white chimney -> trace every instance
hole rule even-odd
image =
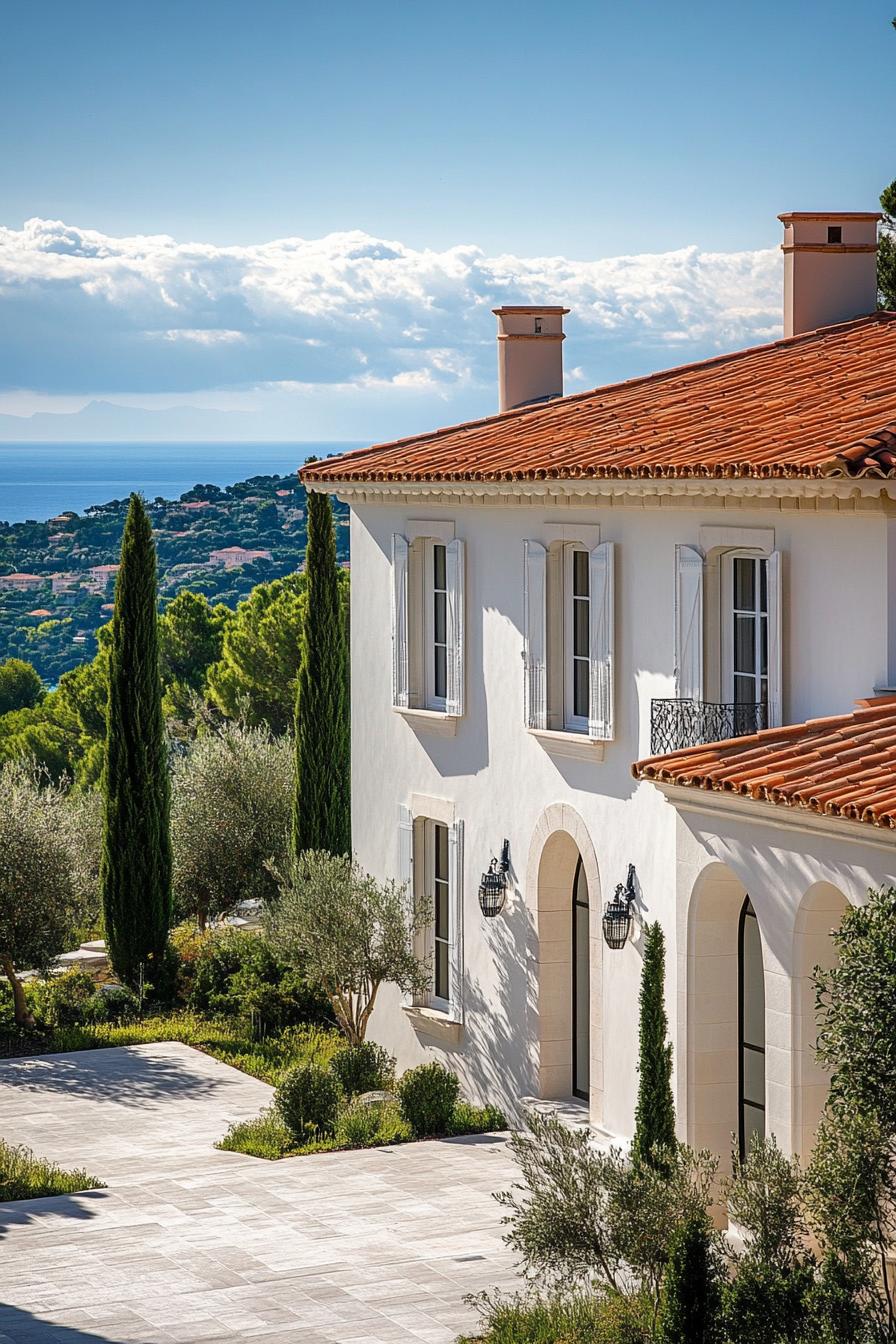
[[[876,269],[878,212],[845,213],[789,212],[778,216],[784,225],[784,333],[787,337],[873,313],[877,306],[877,282]]]
[[[493,311],[498,318],[498,335],[499,408],[501,412],[533,402],[563,396],[563,318],[570,310],[559,306],[504,306]]]

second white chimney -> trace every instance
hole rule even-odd
[[[790,212],[778,216],[785,230],[782,246],[785,256],[784,291],[784,333],[787,337],[873,313],[877,306],[877,225],[882,216],[877,212],[848,213]]]
[[[563,396],[563,318],[570,310],[559,306],[505,306],[493,310],[498,320],[499,411],[504,411],[535,402]]]

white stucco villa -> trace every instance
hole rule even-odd
[[[785,338],[771,344],[570,397],[562,396],[562,306],[497,309],[501,413],[479,421],[315,463],[303,472],[307,486],[337,494],[351,505],[353,840],[360,863],[376,875],[412,881],[431,903],[432,992],[416,1003],[385,993],[371,1031],[405,1066],[438,1057],[459,1073],[470,1095],[514,1107],[522,1097],[579,1098],[599,1130],[630,1136],[636,1095],[637,1002],[645,921],[660,920],[668,938],[667,1004],[675,1052],[675,1089],[680,1137],[726,1154],[732,1135],[767,1130],[791,1151],[809,1149],[826,1087],[813,1061],[812,966],[832,955],[828,931],[869,886],[896,880],[896,313],[875,313],[876,214],[785,214]],[[509,865],[502,909],[486,918],[480,906],[480,881],[507,839]],[[626,899],[604,919],[619,884]]]

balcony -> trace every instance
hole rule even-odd
[[[651,755],[659,755],[716,741],[752,734],[768,726],[768,706],[764,703],[715,703],[683,699],[653,699],[651,703]]]

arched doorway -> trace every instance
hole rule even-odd
[[[574,1096],[587,1100],[589,1096],[590,1068],[590,910],[587,880],[580,855],[575,869],[572,896],[572,1091]]]
[[[748,895],[741,906],[738,933],[738,1142],[741,1159],[747,1155],[754,1135],[764,1138],[766,1130],[766,1081],[765,990],[762,945],[757,918]]]

